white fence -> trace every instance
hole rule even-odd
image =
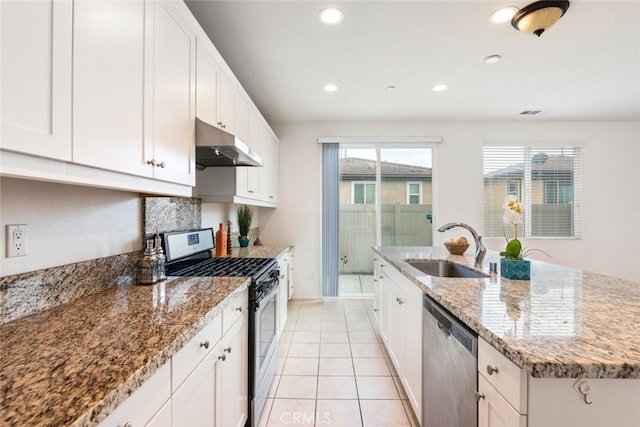
[[[373,270],[373,261],[371,249],[376,243],[376,216],[374,207],[370,205],[362,205],[342,204],[340,208],[340,274],[371,274]],[[426,218],[426,214],[431,212],[432,205],[416,205],[395,204],[381,206],[382,216],[381,226],[382,246],[432,246],[432,225]]]

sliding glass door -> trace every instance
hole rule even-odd
[[[429,220],[432,209],[432,148],[365,146],[352,147],[341,145],[339,159],[339,227],[338,296],[352,296],[373,293],[373,261],[371,247],[375,245],[394,246],[432,246],[432,228]]]

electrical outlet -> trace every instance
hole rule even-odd
[[[27,224],[18,224],[16,225],[7,225],[6,236],[7,234],[7,257],[18,257],[27,255]]]

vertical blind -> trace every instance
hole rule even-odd
[[[582,198],[582,167],[580,147],[555,147],[497,146],[485,145],[483,150],[484,200],[484,234],[489,237],[513,237],[513,228],[503,222],[503,205],[506,195],[515,195],[524,207],[524,226],[519,229],[518,238],[526,237],[535,238],[581,238],[582,220],[581,210]]]
[[[327,297],[338,296],[338,287],[339,267],[338,263],[339,243],[339,186],[340,182],[339,161],[339,143],[324,143],[322,147],[322,256],[322,295]]]

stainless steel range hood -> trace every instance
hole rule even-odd
[[[263,167],[263,160],[252,148],[248,146],[235,136],[227,132],[205,122],[196,117],[195,122],[196,160],[196,165],[198,169],[202,170],[208,167],[231,166],[252,166]]]

